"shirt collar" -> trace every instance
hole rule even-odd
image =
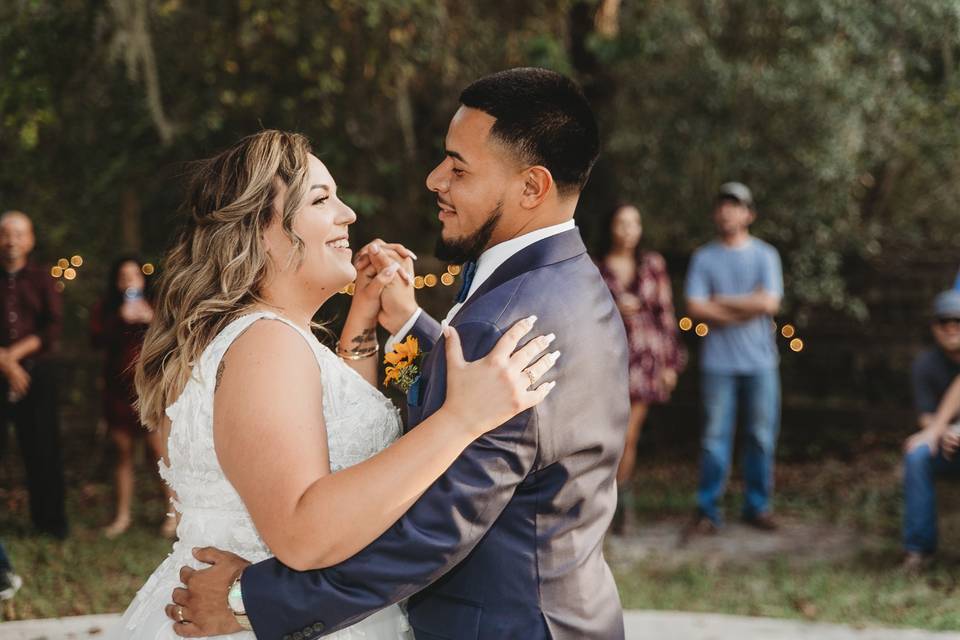
[[[497,268],[518,252],[539,241],[576,228],[575,220],[571,219],[565,222],[529,232],[496,245],[486,250],[478,259],[476,272],[469,291],[467,295],[467,299],[492,275]]]

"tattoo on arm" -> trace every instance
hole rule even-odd
[[[221,358],[217,371],[215,381],[215,393],[219,388],[223,374],[225,370],[225,361]]]
[[[362,333],[353,338],[351,342],[358,347],[360,347],[376,340],[376,328],[370,328],[364,330]]]

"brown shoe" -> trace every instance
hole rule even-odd
[[[925,572],[932,562],[932,556],[928,554],[924,554],[919,552],[907,551],[900,566],[900,571],[905,574],[911,576],[916,576]]]
[[[681,531],[679,539],[679,545],[684,546],[689,543],[692,538],[701,536],[716,535],[720,530],[719,526],[702,513],[698,511],[691,520]]]
[[[779,529],[779,523],[774,519],[770,513],[765,513],[743,519],[744,523],[758,530],[766,532],[773,532]]]

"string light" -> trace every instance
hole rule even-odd
[[[151,275],[155,272],[155,268],[153,264],[148,262],[143,265],[141,270],[144,275]]]
[[[415,289],[433,288],[438,285],[451,286],[455,283],[457,275],[461,273],[462,269],[460,265],[453,264],[446,266],[446,271],[440,275],[431,273],[422,276],[418,275],[413,278],[413,285]],[[352,296],[355,291],[355,284],[351,284],[341,289],[339,293]]]
[[[788,345],[790,350],[796,353],[802,352],[806,348],[806,343],[797,336],[797,329],[793,324],[787,323],[780,328],[774,320],[771,326],[775,334],[778,330],[783,337],[789,341]],[[693,321],[690,317],[684,316],[679,319],[678,324],[680,330],[686,332],[693,329],[696,335],[702,338],[708,335],[710,331],[709,325],[702,322],[695,325]]]
[[[82,256],[78,255],[74,255],[70,259],[64,258],[60,258],[50,271],[51,277],[58,280],[56,287],[58,291],[63,291],[65,287],[65,283],[61,279],[71,281],[78,277],[78,270],[84,263]]]

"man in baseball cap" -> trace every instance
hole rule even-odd
[[[960,374],[960,291],[950,290],[937,295],[933,303],[931,329],[935,345],[918,355],[912,367],[912,379],[914,399],[920,430],[905,441],[904,486],[905,503],[903,529],[905,555],[903,568],[913,573],[925,566],[937,547],[937,515],[934,484],[935,476],[945,473],[960,471],[960,460],[952,455],[958,443],[958,436],[949,425],[956,420],[956,411],[947,409],[948,416],[943,417],[948,389]]]
[[[708,326],[701,346],[701,392],[705,418],[701,442],[700,479],[697,492],[697,509],[689,525],[683,529],[682,542],[694,535],[714,533],[722,527],[724,519],[720,500],[725,491],[733,454],[738,408],[743,417],[740,427],[744,433],[744,499],[740,517],[748,524],[768,532],[778,527],[772,515],[773,474],[780,419],[779,352],[771,326],[784,294],[781,261],[777,248],[751,235],[749,229],[756,216],[751,190],[740,182],[727,182],[718,188],[712,214],[717,231],[717,239],[694,251],[687,274],[685,292],[688,314]]]

